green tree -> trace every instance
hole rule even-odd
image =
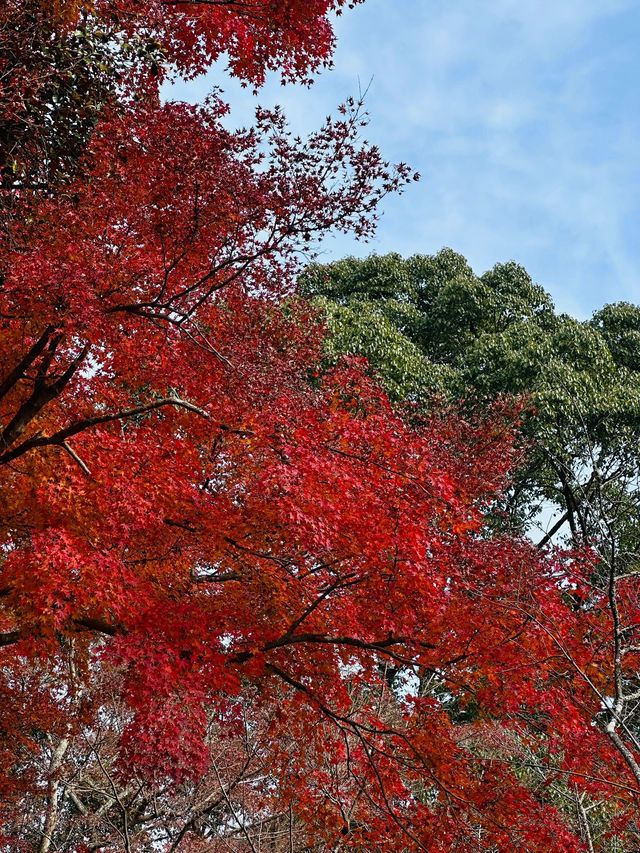
[[[464,258],[448,248],[433,255],[416,255],[405,260],[398,254],[345,259],[333,264],[309,266],[300,281],[302,292],[312,298],[326,317],[329,331],[325,352],[329,363],[346,353],[366,357],[395,401],[410,400],[429,406],[434,398],[473,401],[477,404],[504,394],[518,396],[528,401],[522,430],[528,452],[505,508],[509,528],[531,527],[534,520],[544,517],[545,531],[540,544],[546,544],[553,534],[567,534],[576,544],[600,535],[603,512],[620,514],[627,539],[640,524],[640,495],[636,481],[640,463],[640,307],[624,303],[606,306],[585,323],[557,312],[549,294],[533,282],[524,268],[513,262],[499,264],[478,277]]]

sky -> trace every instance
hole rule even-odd
[[[248,125],[256,105],[282,104],[297,132],[312,131],[341,101],[367,87],[366,107],[371,117],[366,137],[380,146],[388,160],[407,162],[423,176],[401,196],[386,199],[376,237],[366,245],[347,237],[329,238],[321,246],[321,260],[394,251],[404,254],[432,253],[446,245],[465,255],[477,273],[514,258],[552,295],[558,308],[584,319],[605,303],[640,300],[640,0],[368,0],[336,20],[337,44],[333,69],[322,73],[310,90],[294,86],[282,87],[274,75],[255,98],[215,68],[207,77],[173,87],[172,96],[198,102],[216,85],[221,85],[232,108],[231,125]]]

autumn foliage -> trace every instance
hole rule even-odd
[[[392,406],[362,360],[345,360],[329,372],[322,370],[322,324],[292,287],[300,256],[332,229],[370,234],[378,201],[410,179],[407,166],[390,167],[360,136],[364,121],[359,104],[350,103],[305,141],[292,136],[280,111],[259,111],[253,129],[230,133],[223,120],[228,107],[215,95],[199,108],[159,99],[159,83],[168,74],[197,75],[226,51],[232,73],[256,86],[272,68],[288,79],[305,79],[330,59],[333,39],[329,15],[347,5],[340,0],[177,3],[104,1],[48,4],[15,0],[2,5],[3,227],[0,236],[0,539],[0,850],[361,851],[587,851],[580,812],[595,803],[602,814],[601,851],[613,836],[634,838],[639,789],[635,733],[608,736],[617,631],[640,622],[634,577],[628,578],[613,612],[608,594],[590,584],[599,557],[589,550],[555,555],[538,552],[526,541],[493,534],[489,516],[521,452],[514,438],[522,404],[500,399],[482,414]],[[78,63],[58,64],[61,51],[79,51],[78,32],[100,32],[109,46],[90,115],[74,123],[73,103],[52,114],[50,92],[74,92]],[[58,46],[31,68],[19,60],[37,39]],[[52,163],[39,156],[64,131],[75,141]],[[95,43],[83,41],[82,79],[91,87]],[[639,651],[628,643],[624,679],[633,680]],[[138,45],[135,53],[118,54],[119,40]]]

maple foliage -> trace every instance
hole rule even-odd
[[[207,67],[223,53],[228,55],[230,72],[244,81],[259,85],[264,81],[266,71],[275,70],[287,80],[309,81],[309,75],[328,63],[334,46],[334,35],[329,13],[340,13],[344,7],[352,8],[363,0],[286,0],[282,2],[259,0],[250,3],[224,0],[210,0],[202,4],[186,0],[175,2],[171,15],[166,15],[166,4],[153,0],[138,4],[133,13],[129,4],[120,0],[105,0],[104,5],[109,14],[115,14],[126,28],[137,28],[143,20],[145,29],[157,36],[169,59],[181,70],[192,76]]]
[[[283,79],[309,82],[314,72],[329,63],[335,40],[329,15],[357,5],[362,0],[252,0],[246,3],[239,0],[172,0],[147,0],[133,4],[125,0],[3,0],[0,9],[0,163],[4,185],[50,188],[74,173],[80,156],[105,106],[149,98],[162,80],[179,72],[184,78],[199,75],[224,54],[228,60],[229,70],[246,84],[260,86],[269,70],[277,71]]]
[[[525,541],[493,537],[485,520],[520,453],[512,440],[519,407],[504,400],[476,419],[443,408],[428,415],[394,408],[361,361],[349,359],[322,375],[322,326],[311,307],[292,292],[298,257],[332,228],[370,235],[378,201],[410,179],[407,166],[391,167],[360,136],[365,118],[352,101],[305,141],[292,136],[280,111],[259,111],[253,129],[230,133],[222,121],[227,108],[217,96],[198,107],[159,100],[158,83],[173,67],[194,75],[227,50],[233,73],[257,85],[270,67],[299,79],[328,60],[333,40],[327,14],[341,2],[184,3],[58,3],[53,11],[17,1],[4,6],[46,19],[62,41],[81,17],[160,46],[106,98],[96,100],[95,123],[81,131],[73,163],[44,188],[14,180],[19,164],[6,182],[0,250],[0,489],[0,692],[4,708],[0,736],[0,843],[6,850],[273,850],[584,851],[582,825],[557,797],[608,798],[618,833],[633,833],[638,794],[633,741],[616,744],[597,723],[619,672],[611,663],[611,618],[637,624],[635,578],[628,578],[616,612],[588,583],[596,554],[541,554]],[[23,120],[20,103],[5,138],[35,139],[44,125]],[[632,681],[638,653],[629,647],[624,673]],[[574,608],[568,591],[590,601],[590,608]]]

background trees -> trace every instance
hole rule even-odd
[[[450,400],[463,399],[469,404],[507,394],[529,400],[522,431],[529,449],[506,506],[510,524],[521,530],[536,521],[553,519],[545,533],[569,533],[575,545],[601,535],[593,491],[598,480],[600,491],[622,512],[622,492],[626,513],[637,500],[634,478],[638,469],[640,338],[640,308],[626,303],[606,306],[585,323],[555,312],[550,296],[532,282],[525,270],[513,262],[498,265],[480,277],[474,274],[463,257],[446,248],[434,256],[415,256],[405,260],[398,255],[372,256],[363,260],[351,258],[326,266],[309,266],[301,280],[302,287],[325,313],[331,333],[325,344],[326,356],[331,361],[343,352],[366,356],[393,397],[429,403],[439,394]],[[628,536],[637,523],[629,517]]]

